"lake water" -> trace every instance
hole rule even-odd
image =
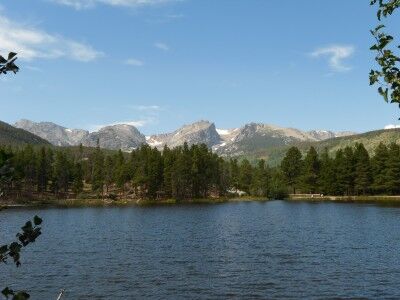
[[[30,292],[32,299],[50,300],[55,299],[60,288],[66,288],[65,299],[222,299],[226,298],[247,299],[276,299],[367,298],[371,299],[400,298],[400,207],[384,207],[368,204],[302,203],[274,201],[262,203],[253,202],[210,205],[193,205],[149,207],[55,209],[29,209],[7,210],[0,212],[0,242],[11,241],[13,236],[25,221],[36,214],[44,218],[43,233],[36,243],[23,250],[23,266],[17,269],[12,264],[0,266],[0,288],[10,286],[16,289],[25,288]]]

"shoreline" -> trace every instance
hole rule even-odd
[[[313,195],[293,195],[293,194],[284,200],[290,201],[297,202],[295,201],[302,202],[325,202],[348,203],[391,203],[396,204],[396,203],[400,204],[400,195],[395,196],[381,195],[356,196],[333,196],[325,195],[327,196]]]
[[[127,199],[123,200],[97,199],[66,199],[42,201],[22,202],[12,202],[0,204],[0,212],[2,209],[23,208],[49,208],[53,207],[64,208],[97,207],[119,207],[140,206],[144,207],[149,206],[163,206],[184,205],[207,204],[218,204],[240,202],[263,202],[272,201],[272,199],[268,199],[264,197],[234,197],[232,198],[216,198],[202,199],[180,200],[173,199],[157,200],[144,199],[136,200]]]
[[[72,208],[95,207],[121,207],[140,206],[144,207],[149,206],[164,206],[185,205],[208,204],[238,203],[241,202],[266,202],[280,200],[292,202],[311,202],[354,203],[365,203],[388,204],[396,204],[400,205],[400,196],[341,196],[299,195],[291,195],[287,198],[283,199],[270,199],[263,197],[251,197],[215,198],[203,199],[181,200],[172,199],[158,200],[151,200],[147,199],[133,200],[129,199],[121,200],[99,199],[67,199],[40,201],[24,202],[12,202],[0,204],[0,211],[4,209],[23,208]]]

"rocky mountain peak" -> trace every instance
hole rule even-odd
[[[100,147],[110,149],[116,150],[120,149],[124,151],[130,151],[146,143],[146,137],[135,127],[130,125],[124,124],[118,124],[101,128],[99,131],[91,133],[81,141],[84,146],[95,147],[98,140],[100,144]]]
[[[78,129],[69,129],[51,122],[34,122],[26,119],[22,119],[14,124],[14,127],[20,128],[30,132],[48,141],[54,145],[61,146],[68,146],[75,145],[81,141],[84,138],[89,135],[89,131]]]

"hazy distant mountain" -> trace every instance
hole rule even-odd
[[[85,146],[96,146],[98,139],[101,147],[109,149],[121,149],[125,151],[129,151],[141,145],[146,143],[153,147],[161,149],[166,145],[171,148],[182,145],[185,141],[190,145],[204,143],[220,155],[231,156],[243,155],[267,148],[283,146],[305,141],[314,142],[351,134],[351,132],[341,132],[337,133],[330,131],[316,130],[307,132],[292,128],[285,128],[273,125],[254,123],[247,124],[240,128],[230,129],[216,129],[215,124],[208,121],[201,121],[186,125],[171,133],[158,134],[146,137],[134,127],[129,125],[116,125],[103,127],[98,131],[90,133],[85,130],[73,129],[69,129],[50,122],[42,122],[38,123],[27,120],[21,120],[15,124],[16,127],[24,129],[41,137],[49,141],[53,144],[62,146],[77,145],[81,143]]]
[[[273,125],[254,123],[244,125],[246,126],[232,130],[218,130],[223,138],[223,142],[219,145],[215,145],[213,149],[219,154],[233,156],[241,155],[261,149],[281,146],[290,145],[295,143],[307,141],[314,142],[345,135],[345,132],[336,133],[329,131],[311,131],[307,132],[292,128],[285,128]],[[348,131],[347,135],[355,134]]]
[[[319,141],[325,140],[327,139],[339,137],[348,136],[356,134],[356,133],[348,131],[332,132],[333,131],[321,130],[314,130],[312,131],[308,131],[307,133],[314,138]]]
[[[171,133],[156,135],[151,136],[147,138],[147,143],[152,146],[156,147],[161,148],[165,145],[171,148],[182,145],[186,142],[190,145],[195,144],[199,144],[203,143],[210,147],[210,148],[222,142],[222,140],[216,129],[214,124],[207,121],[200,121],[192,124],[186,125],[175,131]]]
[[[130,125],[121,124],[119,125],[107,126],[100,129],[99,131],[91,133],[80,141],[85,146],[96,147],[98,140],[101,148],[116,150],[120,149],[124,151],[131,151],[136,148],[146,143],[146,137],[138,131],[135,127]]]
[[[75,129],[69,129],[56,124],[51,122],[39,122],[39,123],[24,119],[19,121],[14,124],[15,127],[23,129],[32,133],[48,141],[54,145],[61,146],[66,146],[77,145],[85,138],[89,135],[89,132],[85,130]]]
[[[50,145],[50,143],[40,137],[22,129],[16,128],[4,122],[0,122],[0,145],[22,145],[26,144],[39,145]]]

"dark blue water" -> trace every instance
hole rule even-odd
[[[237,203],[217,205],[192,205],[161,207],[99,208],[20,210],[7,210],[0,212],[0,241],[10,241],[17,230],[27,219],[37,213],[44,219],[43,234],[35,244],[24,250],[22,267],[17,269],[12,265],[0,265],[0,289],[7,285],[17,289],[25,288],[31,293],[32,299],[55,299],[60,288],[68,289],[64,299],[219,299],[227,298],[246,299],[288,299],[355,298],[400,298],[400,208],[362,204],[296,203],[275,201],[263,203]]]

